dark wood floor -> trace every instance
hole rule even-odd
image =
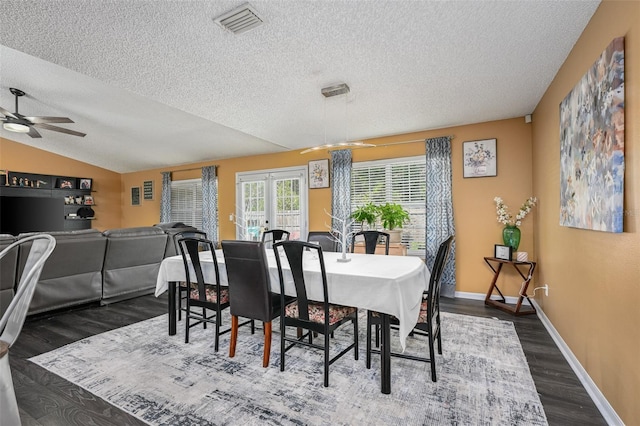
[[[166,296],[159,298],[150,295],[102,307],[92,305],[65,311],[28,318],[20,336],[10,353],[10,359],[14,383],[23,425],[116,425],[120,426],[145,424],[78,387],[26,360],[31,357],[93,335],[150,318],[166,312]],[[484,305],[482,301],[442,298],[442,311],[486,317],[496,317],[514,322],[550,425],[602,425],[606,423],[540,321],[535,316],[515,317]]]

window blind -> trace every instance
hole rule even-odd
[[[188,225],[196,227],[198,229],[202,229],[202,183],[201,179],[193,179],[189,180],[171,181],[171,221],[182,222]]]
[[[425,246],[426,202],[426,161],[424,157],[406,157],[374,161],[353,163],[351,189],[352,211],[361,206],[370,202],[377,205],[388,203],[397,203],[410,213],[410,222],[403,226],[402,242],[408,246],[408,254],[424,256]],[[378,228],[382,229],[381,223],[377,223]],[[357,228],[361,224],[355,224]]]

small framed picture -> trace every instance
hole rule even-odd
[[[81,178],[79,181],[79,189],[91,190],[92,184],[92,179],[86,178]]]
[[[143,196],[144,200],[153,200],[154,198],[154,181],[144,181],[143,184]]]
[[[486,177],[490,177],[497,176],[497,162],[496,139],[487,139],[474,141],[463,142],[463,178]]]
[[[94,204],[93,197],[88,195],[85,195],[84,198],[84,205],[92,205]]]
[[[309,189],[325,188],[329,188],[330,184],[329,159],[324,159],[320,160],[309,161],[308,169],[309,177]]]
[[[512,252],[512,247],[503,245],[495,245],[494,252],[494,257],[498,259],[511,261],[512,260],[513,250]]]
[[[131,187],[131,205],[134,206],[140,206],[141,204],[141,187],[137,186],[139,187]]]
[[[58,178],[57,183],[57,188],[62,189],[75,189],[75,187],[74,183],[72,179],[62,178]]]

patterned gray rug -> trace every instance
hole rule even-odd
[[[398,425],[547,425],[546,418],[513,324],[507,321],[443,313],[443,355],[437,357],[438,382],[430,382],[429,364],[392,358],[392,394],[384,395],[380,392],[379,357],[375,357],[371,370],[366,370],[364,360],[364,317],[360,324],[362,342],[359,362],[349,353],[330,367],[330,388],[322,386],[322,352],[302,347],[287,352],[285,372],[279,372],[279,334],[274,334],[270,366],[262,369],[262,332],[251,335],[248,326],[240,329],[236,358],[228,358],[229,333],[222,336],[219,353],[213,352],[213,329],[192,328],[189,344],[185,344],[182,323],[176,336],[168,336],[166,315],[91,337],[35,357],[31,361],[74,383],[152,425],[358,425],[363,424]],[[349,327],[337,331],[332,342],[332,354],[352,338]],[[427,351],[426,338],[408,337],[407,352]]]

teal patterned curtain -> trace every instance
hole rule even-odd
[[[202,230],[207,233],[208,239],[214,242],[214,244],[217,248],[218,236],[218,194],[217,187],[216,166],[208,166],[202,168]]]
[[[162,172],[162,187],[160,209],[160,223],[171,222],[171,172]]]
[[[440,137],[426,140],[426,210],[427,214],[426,221],[426,263],[431,271],[440,243],[455,233],[452,199],[451,141],[450,137]],[[447,263],[443,272],[441,294],[446,297],[454,297],[456,284],[455,273],[455,240],[454,240]]]
[[[348,149],[343,150],[337,150],[331,151],[332,171],[332,215],[342,219],[351,215],[351,182],[352,160],[352,152]],[[332,218],[332,229],[342,230],[342,224]],[[349,228],[346,232],[350,232]]]

